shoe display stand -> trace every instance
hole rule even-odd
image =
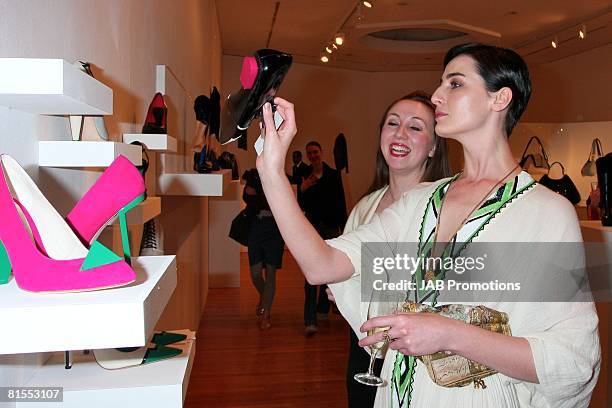
[[[114,159],[121,155],[125,156],[135,165],[140,165],[142,160],[142,150],[140,146],[108,141],[39,141],[39,166],[46,167],[108,167]]]
[[[77,67],[63,59],[0,58],[0,105],[36,114],[55,115],[111,115],[113,111],[113,92],[110,88],[83,72]]]
[[[177,152],[177,140],[174,138],[166,134],[123,134],[123,142],[128,144],[136,141],[140,142],[146,146],[148,150],[153,151],[169,153]]]
[[[195,354],[195,340],[190,340],[183,345],[170,345],[183,351],[180,356],[146,365],[116,370],[105,370],[95,362],[93,354],[73,353],[73,368],[68,371],[64,369],[63,355],[56,352],[28,383],[27,387],[63,387],[63,402],[45,403],[44,407],[73,408],[105,408],[113,406],[138,407],[154,407],[175,408],[182,407],[187,389]],[[17,403],[17,407],[32,405]]]
[[[603,226],[600,220],[581,220],[580,226],[585,248],[585,254],[586,264],[589,269],[589,279],[592,292],[596,300],[596,307],[599,320],[598,329],[602,355],[602,365],[595,391],[590,406],[610,406],[612,386],[612,375],[610,375],[610,350],[612,350],[612,336],[608,328],[612,325],[611,287],[610,274],[610,265],[612,265],[612,226]],[[602,405],[598,403],[603,400]]]
[[[132,257],[132,264],[137,276],[136,281],[126,286],[88,292],[32,293],[18,288],[14,279],[0,286],[0,322],[6,335],[0,339],[0,355],[43,353],[33,367],[22,364],[5,364],[4,369],[24,374],[24,387],[47,386],[64,388],[63,402],[47,406],[76,407],[106,407],[112,404],[118,405],[160,407],[180,407],[183,403],[189,380],[195,352],[195,341],[189,341],[179,346],[183,352],[178,357],[146,365],[117,370],[105,370],[96,363],[92,353],[85,354],[82,350],[124,347],[140,347],[147,344],[177,285],[177,256]],[[51,115],[111,115],[113,111],[113,91],[72,64],[60,59],[0,58],[0,106],[36,114]],[[124,155],[135,165],[141,165],[142,151],[140,146],[108,141],[39,141],[39,167],[107,167],[119,155]],[[127,214],[128,225],[138,226],[161,214],[161,198],[150,197]],[[176,140],[166,135],[139,135],[149,139],[139,139],[152,150],[176,151]],[[72,367],[66,370],[65,351],[71,351]],[[110,231],[118,230],[114,224]]]
[[[239,180],[231,180],[222,197],[211,197],[209,201],[209,234],[215,238],[208,241],[209,253],[216,255],[209,258],[209,288],[217,288],[240,287],[240,244],[228,237],[228,227],[236,215],[241,211],[245,204],[242,199],[242,194],[244,186]]]
[[[222,196],[231,179],[231,170],[225,169],[206,174],[190,173],[163,173],[158,177],[157,192],[159,196]]]
[[[19,289],[13,278],[7,285],[0,285],[0,322],[6,333],[14,333],[14,335],[0,337],[0,354],[9,354],[121,347],[143,346],[153,332],[155,325],[173,292],[177,281],[175,256],[163,256],[159,257],[140,257],[132,258],[132,264],[137,274],[137,280],[130,285],[114,289],[73,293],[32,293]]]

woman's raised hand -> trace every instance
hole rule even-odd
[[[273,174],[284,174],[285,160],[291,143],[297,131],[293,104],[281,98],[277,97],[273,100],[277,110],[284,120],[278,130],[275,129],[273,114],[270,103],[265,103],[263,107],[263,116],[265,128],[264,145],[263,151],[256,161],[256,165],[260,175]]]

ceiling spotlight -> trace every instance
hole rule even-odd
[[[585,24],[581,24],[579,31],[578,36],[580,39],[585,39],[587,33],[586,26]]]
[[[558,44],[558,40],[556,36],[555,37],[551,42],[551,46],[556,49],[557,48],[559,43]]]
[[[331,54],[333,51],[328,45],[325,49],[327,53]]]
[[[362,3],[365,7],[370,8],[374,7],[373,6],[372,2],[370,1],[362,1]]]
[[[329,59],[326,55],[322,55],[320,59],[323,63],[327,63],[329,60]]]
[[[338,49],[338,46],[334,43],[331,44],[333,49],[336,50]]]
[[[343,45],[343,44],[345,40],[345,36],[343,33],[339,33],[335,36],[334,40],[335,44],[339,45],[339,46]]]

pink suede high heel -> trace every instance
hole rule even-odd
[[[2,218],[0,225],[0,284],[8,282],[11,270],[19,287],[24,290],[35,292],[68,292],[87,291],[126,285],[134,281],[137,276],[129,265],[111,251],[97,242],[93,243],[90,250],[86,249],[65,221],[46,199],[35,184],[17,162],[8,155],[0,155],[0,211]],[[27,227],[38,232],[39,238],[44,245],[46,256],[37,248],[29,235]]]
[[[136,168],[126,157],[119,155],[104,172],[91,188],[84,195],[66,217],[66,220],[84,244],[89,245],[96,239],[103,229],[113,221],[115,217],[119,217],[123,251],[125,260],[129,262],[131,255],[127,226],[126,214],[146,198],[144,178]]]

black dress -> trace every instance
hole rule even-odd
[[[263,192],[256,188],[257,194],[254,195],[246,194],[246,186],[243,195],[243,199],[247,204],[247,210],[251,215],[252,220],[247,244],[248,250],[249,264],[254,265],[260,263],[264,265],[271,265],[281,269],[282,265],[282,259],[284,251],[284,242],[277,225],[275,221]]]

